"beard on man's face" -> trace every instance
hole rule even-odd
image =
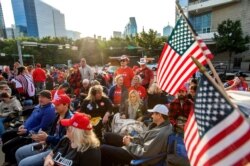
[[[179,100],[183,100],[185,97],[185,95],[183,95],[179,94],[178,97]]]

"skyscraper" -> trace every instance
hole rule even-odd
[[[5,38],[6,37],[5,28],[5,24],[3,14],[1,3],[1,0],[0,3],[0,38]]]
[[[171,33],[173,29],[173,27],[169,25],[167,25],[167,26],[163,28],[163,36],[170,36]]]
[[[113,31],[113,37],[116,38],[121,38],[122,37],[122,33],[119,31]]]
[[[129,35],[135,36],[137,33],[137,24],[135,18],[136,17],[130,17],[129,20],[128,24],[125,26],[124,35],[125,36],[131,36]]]
[[[58,10],[47,4],[39,0],[12,0],[12,4],[15,22],[16,27],[19,31],[19,35],[24,36],[29,36],[41,38],[46,36],[57,37],[65,37],[66,35],[65,22],[64,14],[63,14]]]

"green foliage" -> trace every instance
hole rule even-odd
[[[242,31],[241,24],[240,20],[233,21],[229,19],[228,19],[219,24],[217,29],[218,33],[219,34],[214,34],[214,39],[216,43],[216,49],[218,53],[227,51],[229,54],[229,70],[230,70],[232,55],[234,53],[240,53],[245,51],[249,49],[248,48],[246,45],[249,41],[249,36],[247,36],[243,37],[243,33]]]
[[[137,35],[136,36],[136,42],[138,46],[144,48],[147,56],[159,56],[159,51],[163,50],[162,49],[163,43],[166,41],[165,38],[160,37],[162,38],[157,37],[157,31],[155,31],[151,29],[150,28],[148,33],[147,33],[144,31]]]
[[[166,40],[165,38],[161,38],[157,37],[157,32],[150,29],[148,33],[144,32],[144,31],[135,37],[131,36],[127,36],[126,38],[112,38],[108,41],[91,38],[82,38],[78,40],[74,41],[68,38],[46,37],[40,39],[23,37],[16,40],[8,40],[0,41],[0,53],[3,52],[8,56],[9,61],[2,61],[0,56],[0,65],[13,65],[14,61],[18,60],[17,40],[21,41],[35,42],[39,43],[39,46],[22,46],[22,54],[34,55],[34,63],[40,62],[44,67],[46,63],[47,64],[66,64],[67,60],[71,59],[73,63],[78,63],[81,58],[86,58],[88,64],[93,65],[99,65],[109,63],[109,56],[120,56],[123,54],[141,57],[142,55],[155,56],[159,56],[162,49],[163,44]],[[76,51],[69,49],[64,48],[59,50],[57,46],[51,46],[47,44],[58,44],[62,45],[69,44],[72,46],[77,46],[78,50]],[[23,57],[24,64],[28,65],[33,63],[33,59],[30,57]]]
[[[219,24],[217,29],[219,33],[214,35],[214,39],[216,42],[216,47],[218,52],[222,52],[226,51],[238,53],[245,51],[248,49],[246,45],[249,41],[249,36],[243,37],[242,27],[241,29],[241,24],[240,20],[233,21],[229,19],[228,19]]]

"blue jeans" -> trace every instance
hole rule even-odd
[[[6,118],[1,117],[0,120],[0,139],[2,135],[5,131],[4,122],[4,121]]]
[[[19,166],[43,166],[44,162],[44,158],[51,152],[51,149],[47,149],[46,151],[39,152],[41,151],[32,151],[32,146],[33,146],[39,143],[32,143],[27,145],[26,145],[18,149],[15,154],[18,165]]]

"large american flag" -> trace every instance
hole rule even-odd
[[[190,115],[185,127],[185,131],[184,140],[190,162],[192,166],[219,166],[244,165],[250,161],[250,128],[249,124],[239,112],[239,111],[234,108],[208,80],[205,76],[202,76],[199,85],[195,101],[195,107],[193,111],[191,111]]]
[[[198,69],[194,62],[192,61],[191,56],[197,59],[200,63],[205,64],[206,62],[206,55],[209,58],[213,58],[211,53],[205,44],[200,38],[196,38],[199,36],[194,36],[190,30],[190,26],[183,16],[181,16],[171,34],[168,41],[165,45],[162,52],[159,62],[158,61],[157,82],[161,89],[173,95],[177,92],[179,88],[183,86],[183,85]]]

